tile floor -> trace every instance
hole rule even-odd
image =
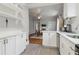
[[[33,44],[29,44],[21,55],[59,55],[58,49],[56,48],[52,48],[46,47],[39,45]]]

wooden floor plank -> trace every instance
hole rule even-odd
[[[29,41],[30,44],[37,44],[42,45],[42,39],[38,38],[30,38]]]

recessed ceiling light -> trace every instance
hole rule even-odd
[[[42,16],[38,16],[38,19],[42,18],[40,17]]]

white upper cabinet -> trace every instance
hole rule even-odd
[[[3,3],[1,4],[0,5],[0,16],[11,17],[12,17],[16,19],[22,19],[22,8],[21,10],[18,6],[11,3]],[[18,18],[19,15],[20,18]]]
[[[64,18],[70,17],[68,18],[75,17],[76,17],[76,3],[65,3],[64,6]]]
[[[6,16],[16,15],[16,11],[15,8],[14,8],[9,4],[0,4],[0,14],[4,14]]]

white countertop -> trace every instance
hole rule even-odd
[[[3,38],[14,35],[18,35],[16,34],[21,33],[23,32],[21,30],[13,29],[0,29],[0,39]]]
[[[58,33],[66,38],[71,41],[71,42],[75,44],[79,44],[79,39],[73,38],[66,35],[79,35],[79,34],[70,33],[57,31],[57,33]]]

